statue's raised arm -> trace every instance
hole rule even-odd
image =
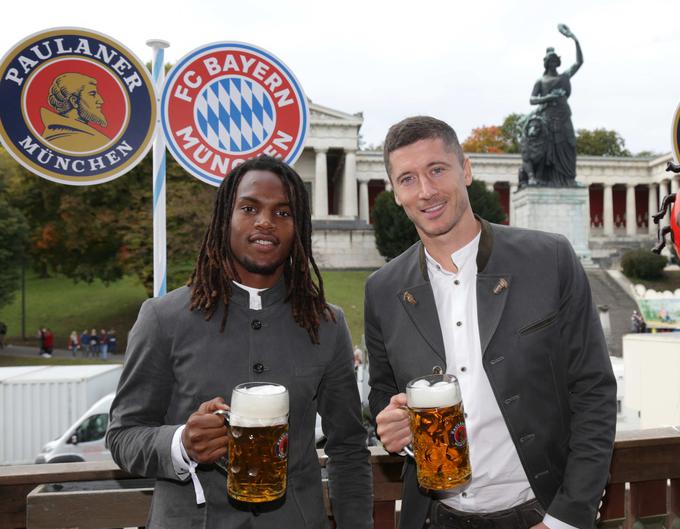
[[[570,29],[564,24],[557,24],[558,31],[566,37],[574,40],[576,49],[576,62],[570,67],[564,72],[571,77],[576,73],[583,63],[583,56],[579,41]]]

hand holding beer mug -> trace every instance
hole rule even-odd
[[[471,472],[461,393],[456,377],[447,373],[420,377],[409,382],[406,388],[407,401],[411,432],[413,437],[413,454],[417,468],[417,478],[421,487],[432,490],[444,490],[451,489],[467,482],[471,476]]]
[[[230,432],[228,447],[227,486],[229,496],[238,501],[256,503],[273,501],[283,496],[286,490],[288,453],[288,427],[289,395],[285,386],[264,382],[253,382],[237,385],[232,392],[230,411],[220,410],[214,413],[226,416]]]

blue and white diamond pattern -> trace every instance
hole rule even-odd
[[[209,145],[216,149],[230,153],[244,153],[255,149],[268,140],[275,127],[275,108],[269,95],[263,87],[243,77],[231,76],[218,79],[206,86],[196,99],[195,114],[199,130]]]

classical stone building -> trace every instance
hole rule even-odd
[[[358,149],[359,131],[363,121],[362,114],[352,115],[311,103],[310,133],[303,152],[295,165],[304,180],[312,200],[314,227],[314,247],[320,266],[327,268],[379,267],[384,261],[375,248],[370,212],[377,195],[390,186],[380,151]],[[667,161],[671,160],[671,154],[650,158],[628,158],[580,156],[577,160],[577,182],[588,187],[590,219],[589,243],[594,260],[606,259],[622,247],[649,246],[656,234],[656,226],[650,222],[650,212],[657,212],[660,198],[680,188],[680,176],[665,171]],[[473,154],[469,154],[473,169],[473,177],[484,182],[488,188],[497,192],[510,224],[514,221],[510,197],[517,188],[521,156],[506,154]]]

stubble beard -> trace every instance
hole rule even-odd
[[[234,255],[234,259],[247,271],[250,273],[265,276],[273,276],[281,266],[286,262],[287,258],[280,259],[279,261],[265,265],[260,265],[254,262],[247,257]]]

